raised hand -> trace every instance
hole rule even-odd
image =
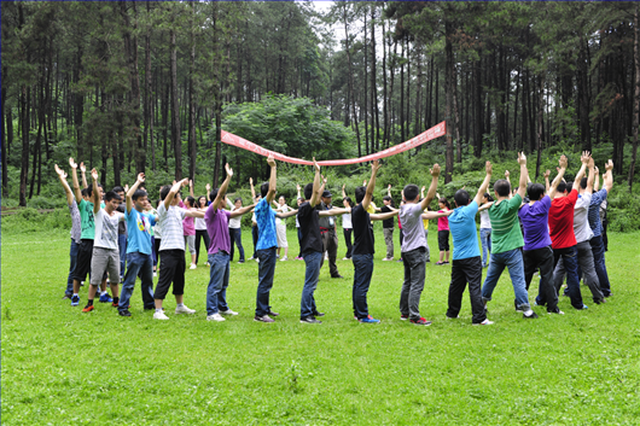
[[[486,161],[485,166],[485,170],[487,175],[491,175],[492,173],[492,163],[491,165],[490,161]]]
[[[301,186],[298,184],[296,184],[296,188],[298,192],[299,191],[301,190]]]
[[[91,171],[91,175],[94,181],[97,181],[99,176],[98,173],[98,172],[94,167]]]
[[[430,175],[431,173],[432,177],[438,177],[441,171],[440,165],[436,163],[433,166],[430,170]]]
[[[560,168],[562,168],[566,169],[568,165],[568,160],[566,156],[564,155],[562,155],[559,160],[559,164]]]
[[[591,157],[590,153],[587,151],[583,151],[582,155],[581,156],[581,162],[586,165],[588,165],[589,161],[589,160]]]
[[[526,165],[526,157],[524,153],[525,152],[522,152],[518,153],[518,164],[521,165]]]
[[[61,169],[59,167],[56,163],[54,166],[54,168],[56,172],[60,177],[61,179],[65,179],[67,178],[67,174]]]
[[[230,167],[228,163],[226,163],[225,166],[225,170],[227,174],[228,177],[232,177],[233,175],[233,171],[231,167]]]
[[[69,160],[69,164],[72,169],[77,169],[78,167],[78,166],[72,157],[70,157]]]
[[[86,167],[84,163],[85,162],[81,162],[79,166],[80,169],[82,173],[86,173]]]
[[[137,178],[137,182],[142,183],[145,181],[145,174],[141,172],[141,173],[138,174]]]
[[[605,170],[608,171],[612,170],[614,166],[614,165],[611,159],[609,159],[607,163],[605,165]]]
[[[551,171],[548,168],[543,175],[543,178],[548,179],[550,176]]]
[[[315,168],[316,172],[320,173],[320,166],[317,162],[314,156],[313,159],[313,164]]]
[[[211,187],[209,183],[208,182],[205,186],[205,188],[208,194],[209,191],[210,193]]]
[[[269,154],[268,159],[267,157],[267,162],[270,167],[275,167],[276,165],[276,163],[273,154]]]
[[[509,179],[510,175],[510,172],[507,170],[506,169],[504,175],[506,179]]]
[[[372,172],[376,172],[380,169],[381,165],[380,165],[378,160],[377,159],[373,161],[371,165],[372,171]]]

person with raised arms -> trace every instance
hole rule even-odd
[[[590,157],[589,152],[584,151],[581,156],[582,165],[573,183],[572,190],[565,181],[559,183],[549,211],[548,226],[554,254],[554,270],[561,258],[563,267],[566,272],[568,291],[572,306],[578,310],[588,309],[583,302],[579,284],[580,279],[578,271],[577,250],[577,242],[574,230],[574,209],[579,195],[577,189],[589,163]],[[555,285],[562,281],[556,280],[554,271],[554,279]],[[541,298],[542,304],[547,301]],[[560,290],[556,286],[556,291]]]
[[[420,200],[420,194],[418,186],[414,184],[409,184],[405,186],[402,192],[405,204],[401,205],[399,216],[403,232],[403,239],[401,249],[401,256],[404,266],[404,279],[400,299],[400,306],[401,320],[410,320],[411,324],[426,326],[431,325],[431,321],[427,320],[420,315],[419,305],[422,292],[424,288],[426,261],[426,248],[427,244],[424,231],[422,218],[433,219],[447,214],[445,213],[423,213],[436,194],[440,166],[436,163],[430,171],[432,179],[427,195],[424,199]]]
[[[153,265],[150,228],[156,221],[156,217],[149,215],[145,212],[148,203],[146,191],[138,189],[141,183],[145,181],[144,173],[139,173],[135,183],[126,193],[126,202],[124,218],[127,223],[127,267],[122,286],[118,308],[119,316],[130,317],[129,305],[137,277],[140,276],[143,305],[144,309],[149,310],[154,309],[153,288]]]
[[[472,314],[472,325],[490,325],[494,323],[487,319],[483,304],[481,291],[482,277],[482,263],[478,243],[475,218],[480,204],[490,182],[492,171],[492,164],[488,160],[485,165],[486,175],[474,199],[470,200],[469,193],[464,189],[458,190],[454,196],[455,208],[448,217],[448,222],[454,246],[452,260],[451,282],[449,288],[447,318],[457,318],[460,312],[464,290],[468,283]]]
[[[211,203],[204,214],[205,221],[209,235],[211,239],[208,251],[208,259],[210,266],[210,279],[207,289],[206,300],[207,320],[219,322],[226,320],[222,315],[238,315],[238,313],[230,309],[226,300],[226,291],[229,285],[231,241],[228,229],[228,219],[240,216],[253,209],[255,204],[240,208],[231,212],[222,208],[225,204],[227,188],[233,175],[232,169],[226,163],[225,168],[227,175],[221,186],[212,190],[210,194]]]
[[[546,300],[547,312],[551,314],[564,314],[558,307],[558,295],[553,285],[553,272],[554,258],[548,228],[548,216],[552,201],[555,196],[558,186],[562,179],[567,167],[567,159],[563,154],[559,160],[558,174],[549,187],[545,196],[545,186],[539,183],[534,183],[528,186],[529,203],[522,206],[518,214],[523,226],[524,236],[524,247],[523,254],[525,281],[526,288],[528,291],[534,273],[538,268],[540,272],[540,279],[538,295],[535,300],[538,305],[542,305],[542,300]]]
[[[370,286],[374,265],[373,257],[374,253],[374,237],[372,220],[387,220],[398,214],[398,210],[389,208],[389,211],[381,214],[369,214],[367,210],[373,196],[377,173],[380,167],[378,160],[374,160],[371,165],[371,177],[367,187],[358,187],[355,191],[356,205],[351,211],[354,234],[354,242],[352,254],[354,269],[354,277],[352,295],[354,311],[354,316],[360,323],[378,324],[380,320],[373,318],[369,313],[367,302],[367,294]]]
[[[606,267],[605,258],[605,246],[603,240],[603,229],[600,216],[600,207],[602,203],[606,201],[608,193],[611,191],[613,184],[613,179],[612,175],[613,163],[611,159],[605,165],[606,172],[603,176],[603,188],[598,191],[599,183],[599,175],[596,167],[596,182],[594,186],[595,191],[591,199],[588,215],[589,224],[593,232],[593,238],[589,241],[592,249],[596,271],[603,294],[607,298],[611,296],[611,287]]]
[[[184,303],[185,273],[186,268],[185,253],[186,248],[183,227],[183,222],[186,217],[199,218],[204,217],[204,212],[197,209],[187,209],[180,207],[181,200],[180,189],[188,184],[190,179],[186,178],[178,182],[163,187],[160,192],[161,202],[157,209],[158,213],[157,219],[162,229],[162,237],[159,252],[161,259],[160,272],[154,295],[155,312],[152,318],[160,320],[169,320],[168,316],[164,314],[162,305],[170,286],[172,286],[176,302],[175,314],[194,314],[195,310],[188,308]]]
[[[93,305],[96,292],[105,273],[109,273],[111,291],[114,296],[114,303],[118,304],[118,287],[120,280],[120,260],[118,242],[118,231],[119,223],[124,221],[124,214],[116,211],[122,200],[116,192],[110,191],[105,194],[105,207],[101,209],[100,204],[98,184],[98,173],[95,168],[90,171],[93,182],[94,205],[93,210],[95,221],[95,235],[92,256],[91,268],[92,272],[88,294],[87,304],[82,312],[89,312],[95,309]]]
[[[324,181],[321,185],[320,167],[314,158],[315,175],[313,183],[307,184],[304,189],[305,202],[300,205],[297,214],[302,234],[301,254],[305,262],[305,280],[301,298],[301,309],[300,322],[308,324],[322,324],[316,317],[325,315],[318,311],[314,297],[314,293],[317,285],[323,254],[322,238],[320,234],[319,216],[334,216],[348,212],[350,210],[336,208],[320,211],[316,209],[324,189]]]
[[[539,317],[530,307],[524,276],[524,266],[521,248],[525,245],[518,217],[518,212],[523,200],[526,191],[528,179],[528,171],[526,165],[526,156],[522,153],[518,153],[518,161],[521,170],[519,184],[516,193],[512,196],[510,184],[507,179],[500,179],[495,182],[494,189],[496,200],[489,210],[489,214],[492,227],[492,252],[486,277],[482,289],[482,296],[486,307],[487,302],[491,301],[493,292],[504,269],[508,268],[515,295],[516,312],[522,312],[525,319],[533,319]]]

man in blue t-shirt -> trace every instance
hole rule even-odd
[[[468,192],[463,189],[457,191],[454,196],[455,208],[448,218],[449,226],[453,241],[453,251],[451,281],[449,288],[447,318],[457,318],[460,312],[463,293],[468,282],[472,314],[472,325],[490,325],[494,323],[487,319],[481,294],[482,274],[482,265],[478,243],[475,217],[478,211],[478,207],[488,187],[491,178],[492,170],[491,162],[487,161],[485,166],[486,175],[473,201],[470,200]]]
[[[259,282],[257,290],[256,307],[254,320],[259,322],[272,323],[279,314],[271,310],[269,303],[270,291],[273,285],[276,261],[276,254],[277,244],[275,219],[276,215],[275,211],[271,209],[270,204],[274,199],[276,192],[276,164],[273,155],[269,155],[267,162],[271,168],[271,172],[269,181],[262,184],[260,189],[261,193],[261,199],[257,204],[254,211],[257,223],[258,233],[258,238],[256,246],[256,256],[259,261]],[[283,214],[278,215],[282,218],[297,214],[297,209]]]
[[[144,173],[139,173],[136,182],[129,190],[126,195],[125,220],[127,224],[128,233],[126,254],[127,268],[122,286],[118,308],[119,316],[130,317],[129,304],[137,276],[140,275],[144,309],[154,309],[153,282],[153,268],[150,227],[157,221],[155,216],[143,212],[148,202],[146,191],[137,188],[145,179]]]
[[[603,229],[600,217],[600,207],[602,203],[606,201],[608,193],[611,191],[613,184],[612,172],[613,166],[612,160],[608,160],[605,166],[606,172],[603,176],[603,188],[598,192],[598,182],[594,185],[595,191],[591,199],[588,215],[588,219],[590,227],[594,235],[589,242],[592,249],[595,267],[602,292],[607,299],[611,294],[611,288],[605,262],[605,244],[603,238]],[[596,183],[598,181],[598,174],[596,169]]]
[[[539,294],[536,298],[536,304],[542,304],[542,300],[546,301],[548,313],[564,314],[558,307],[558,296],[553,284],[554,257],[548,227],[548,217],[552,199],[555,197],[558,185],[562,180],[567,167],[567,159],[563,154],[559,161],[559,170],[558,174],[548,189],[549,194],[545,195],[545,187],[537,182],[528,186],[528,194],[530,201],[520,209],[519,214],[523,227],[524,235],[524,247],[523,254],[526,290],[528,290],[535,270],[540,269],[540,277]]]

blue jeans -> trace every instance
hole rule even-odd
[[[482,247],[482,266],[483,268],[487,266],[489,261],[488,255],[491,251],[491,234],[492,228],[480,228],[480,236]]]
[[[276,261],[276,247],[272,247],[267,249],[259,250],[256,253],[259,260],[259,282],[257,290],[257,298],[255,316],[263,316],[268,314],[271,310],[269,302],[270,291],[273,285]]]
[[[70,265],[68,278],[67,285],[65,292],[65,294],[71,296],[73,293],[73,276],[75,271],[77,260],[77,255],[79,246],[72,237],[71,241],[70,252]]]
[[[208,255],[208,260],[210,264],[210,279],[207,290],[206,306],[208,315],[212,315],[222,311],[228,310],[229,308],[226,302],[226,293],[229,283],[230,262],[229,254],[219,250],[217,253]]]
[[[424,288],[426,263],[426,247],[421,247],[407,252],[401,252],[402,259],[404,264],[404,279],[401,292],[400,305],[400,309],[401,315],[406,316],[413,320],[417,320],[421,318],[419,310],[419,305],[422,292]]]
[[[125,272],[125,262],[126,258],[127,240],[127,234],[118,234],[118,241],[120,261],[120,278],[122,282]]]
[[[230,255],[230,261],[233,261],[234,255],[234,242],[238,248],[239,258],[240,263],[245,261],[245,256],[244,249],[242,245],[241,234],[241,228],[233,229],[235,228],[229,228],[230,240],[231,244]]]
[[[374,265],[373,258],[373,254],[353,254],[352,259],[354,266],[354,280],[352,294],[354,310],[354,315],[359,319],[368,318],[367,293],[369,289]]]
[[[605,248],[602,236],[596,236],[589,241],[592,249],[596,273],[598,277],[600,285],[600,288],[605,297],[609,297],[611,293],[611,289],[605,262]]]
[[[314,293],[317,287],[323,253],[312,251],[307,251],[302,254],[306,265],[305,280],[301,300],[301,319],[311,316],[314,316],[317,312],[314,296]]]
[[[517,248],[512,250],[500,253],[492,253],[486,277],[482,289],[482,297],[484,301],[490,301],[492,294],[505,267],[508,268],[514,290],[516,303],[516,307],[525,311],[530,309],[525,280],[523,258],[521,249]]]
[[[153,262],[151,254],[145,254],[138,252],[127,254],[127,269],[122,286],[118,309],[121,311],[127,310],[129,306],[135,283],[137,276],[140,275],[142,286],[141,286],[144,309],[152,309],[155,307],[153,299]]]
[[[578,271],[578,253],[577,246],[578,245],[562,249],[554,249],[554,274],[553,278],[556,288],[556,292],[558,292],[563,280],[557,278],[560,273],[566,273],[567,285],[569,296],[573,307],[580,310],[584,308],[579,284],[580,278]],[[562,267],[557,266],[562,258]]]

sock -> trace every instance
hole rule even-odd
[[[92,306],[94,301],[94,299],[88,299],[87,302],[87,306]]]
[[[177,306],[179,308],[184,306],[184,304],[182,303],[178,303]]]
[[[106,295],[107,293],[107,291],[101,291],[100,294],[102,296]]]
[[[78,293],[73,293],[73,297],[74,297],[78,296],[79,298],[79,296]]]
[[[113,299],[113,303],[117,304],[119,303],[119,299],[118,297],[114,297]]]
[[[163,312],[162,308],[156,308],[155,311],[157,314],[158,312],[161,313]]]

